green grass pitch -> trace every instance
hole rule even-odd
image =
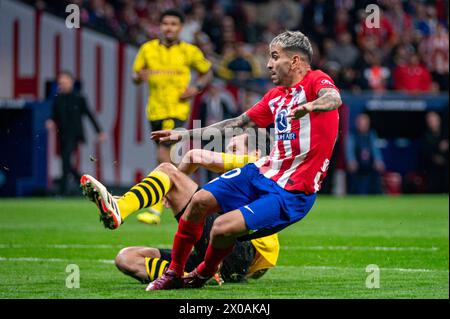
[[[99,221],[93,204],[83,199],[0,199],[0,298],[240,298],[449,298],[449,258],[448,249],[449,223],[448,196],[356,197],[336,198],[319,195],[317,202],[306,218],[281,232],[280,237],[281,248],[278,265],[259,280],[250,281],[246,284],[226,284],[220,287],[212,285],[198,290],[183,290],[156,292],[144,292],[145,286],[119,272],[111,262],[121,247],[140,245],[166,248],[170,246],[176,227],[175,221],[168,212],[164,214],[162,223],[157,226],[142,225],[132,216],[116,231],[105,230]],[[74,263],[80,268],[80,288],[66,288],[66,266]],[[380,288],[366,288],[366,265],[374,264],[379,267]]]

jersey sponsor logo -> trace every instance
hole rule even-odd
[[[323,84],[334,85],[331,83],[332,82],[326,79],[324,79],[319,82],[322,84]]]
[[[181,70],[171,69],[167,69],[165,70],[148,70],[150,76],[151,75],[169,75],[167,76],[176,75],[182,75],[185,73]]]
[[[297,134],[294,132],[290,132],[292,133],[285,133],[277,134],[275,137],[276,141],[282,141],[291,140],[295,140],[297,138]]]
[[[277,130],[279,133],[283,133],[287,131],[288,127],[287,114],[287,110],[283,109],[284,110],[280,110],[277,115],[276,118],[275,122]]]

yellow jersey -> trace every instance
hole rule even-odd
[[[275,266],[278,258],[279,252],[279,243],[277,234],[273,234],[271,235],[251,240],[251,244],[252,243],[256,250],[256,254],[247,274],[249,275],[261,270],[271,268]],[[222,153],[222,157],[224,164],[224,170],[228,171],[232,169],[242,167],[248,163],[254,162],[258,159],[256,157],[247,155],[238,155],[226,153]]]
[[[204,56],[199,48],[191,44],[181,41],[169,47],[162,44],[158,38],[144,43],[140,48],[134,61],[133,68],[133,72],[138,72],[144,69],[149,69],[149,75],[148,81],[149,91],[149,96],[147,106],[147,117],[149,121],[163,120],[169,118],[175,118],[184,121],[188,119],[190,111],[190,103],[189,99],[180,100],[180,95],[185,91],[189,84],[191,79],[191,68],[201,73],[205,73],[210,69],[211,64]]]

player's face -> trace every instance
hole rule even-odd
[[[58,76],[58,88],[59,92],[64,93],[69,93],[72,91],[73,87],[73,81],[71,77],[65,74],[62,74]]]
[[[180,32],[181,32],[182,28],[182,24],[179,18],[175,16],[165,16],[162,20],[160,26],[161,31],[164,37],[168,40],[172,42],[178,40]]]
[[[240,134],[242,135],[235,136],[231,139],[227,146],[227,152],[230,153],[238,155],[244,155],[248,154],[247,139],[247,134]]]
[[[292,75],[292,57],[288,56],[284,50],[278,45],[270,46],[270,53],[269,60],[267,64],[267,67],[269,71],[272,82],[276,85],[289,86]]]

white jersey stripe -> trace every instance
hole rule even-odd
[[[276,97],[270,100],[268,104],[269,104],[270,109],[273,115],[275,112],[275,104],[281,97],[282,96],[277,96],[279,97]]]
[[[284,188],[291,175],[293,174],[299,165],[303,162],[307,155],[310,149],[311,130],[310,115],[311,114],[307,114],[300,119],[300,131],[299,135],[300,150],[300,154],[296,156],[294,161],[289,169],[285,171],[278,181],[277,180],[278,185]]]
[[[274,113],[275,115],[275,104],[281,97],[281,95],[271,99],[268,103],[268,104],[273,115]],[[262,166],[269,160],[269,156],[265,156],[254,163],[256,167],[260,168]],[[275,140],[274,142],[273,151],[273,157],[279,158],[279,153],[278,144]]]
[[[263,175],[269,179],[274,176],[280,171],[283,160],[279,160],[281,157],[286,158],[286,151],[291,155],[291,149],[289,144],[288,150],[286,150],[286,145],[282,142],[275,140],[274,143],[275,150],[273,155],[270,160],[269,165],[270,169]],[[283,97],[279,103],[277,103],[277,108],[274,108],[274,118],[276,119],[280,110],[281,110],[285,103],[287,97]],[[280,149],[280,144],[283,145],[284,151],[282,155]],[[290,131],[291,127],[289,121],[286,131]],[[286,111],[289,112],[289,109]]]

